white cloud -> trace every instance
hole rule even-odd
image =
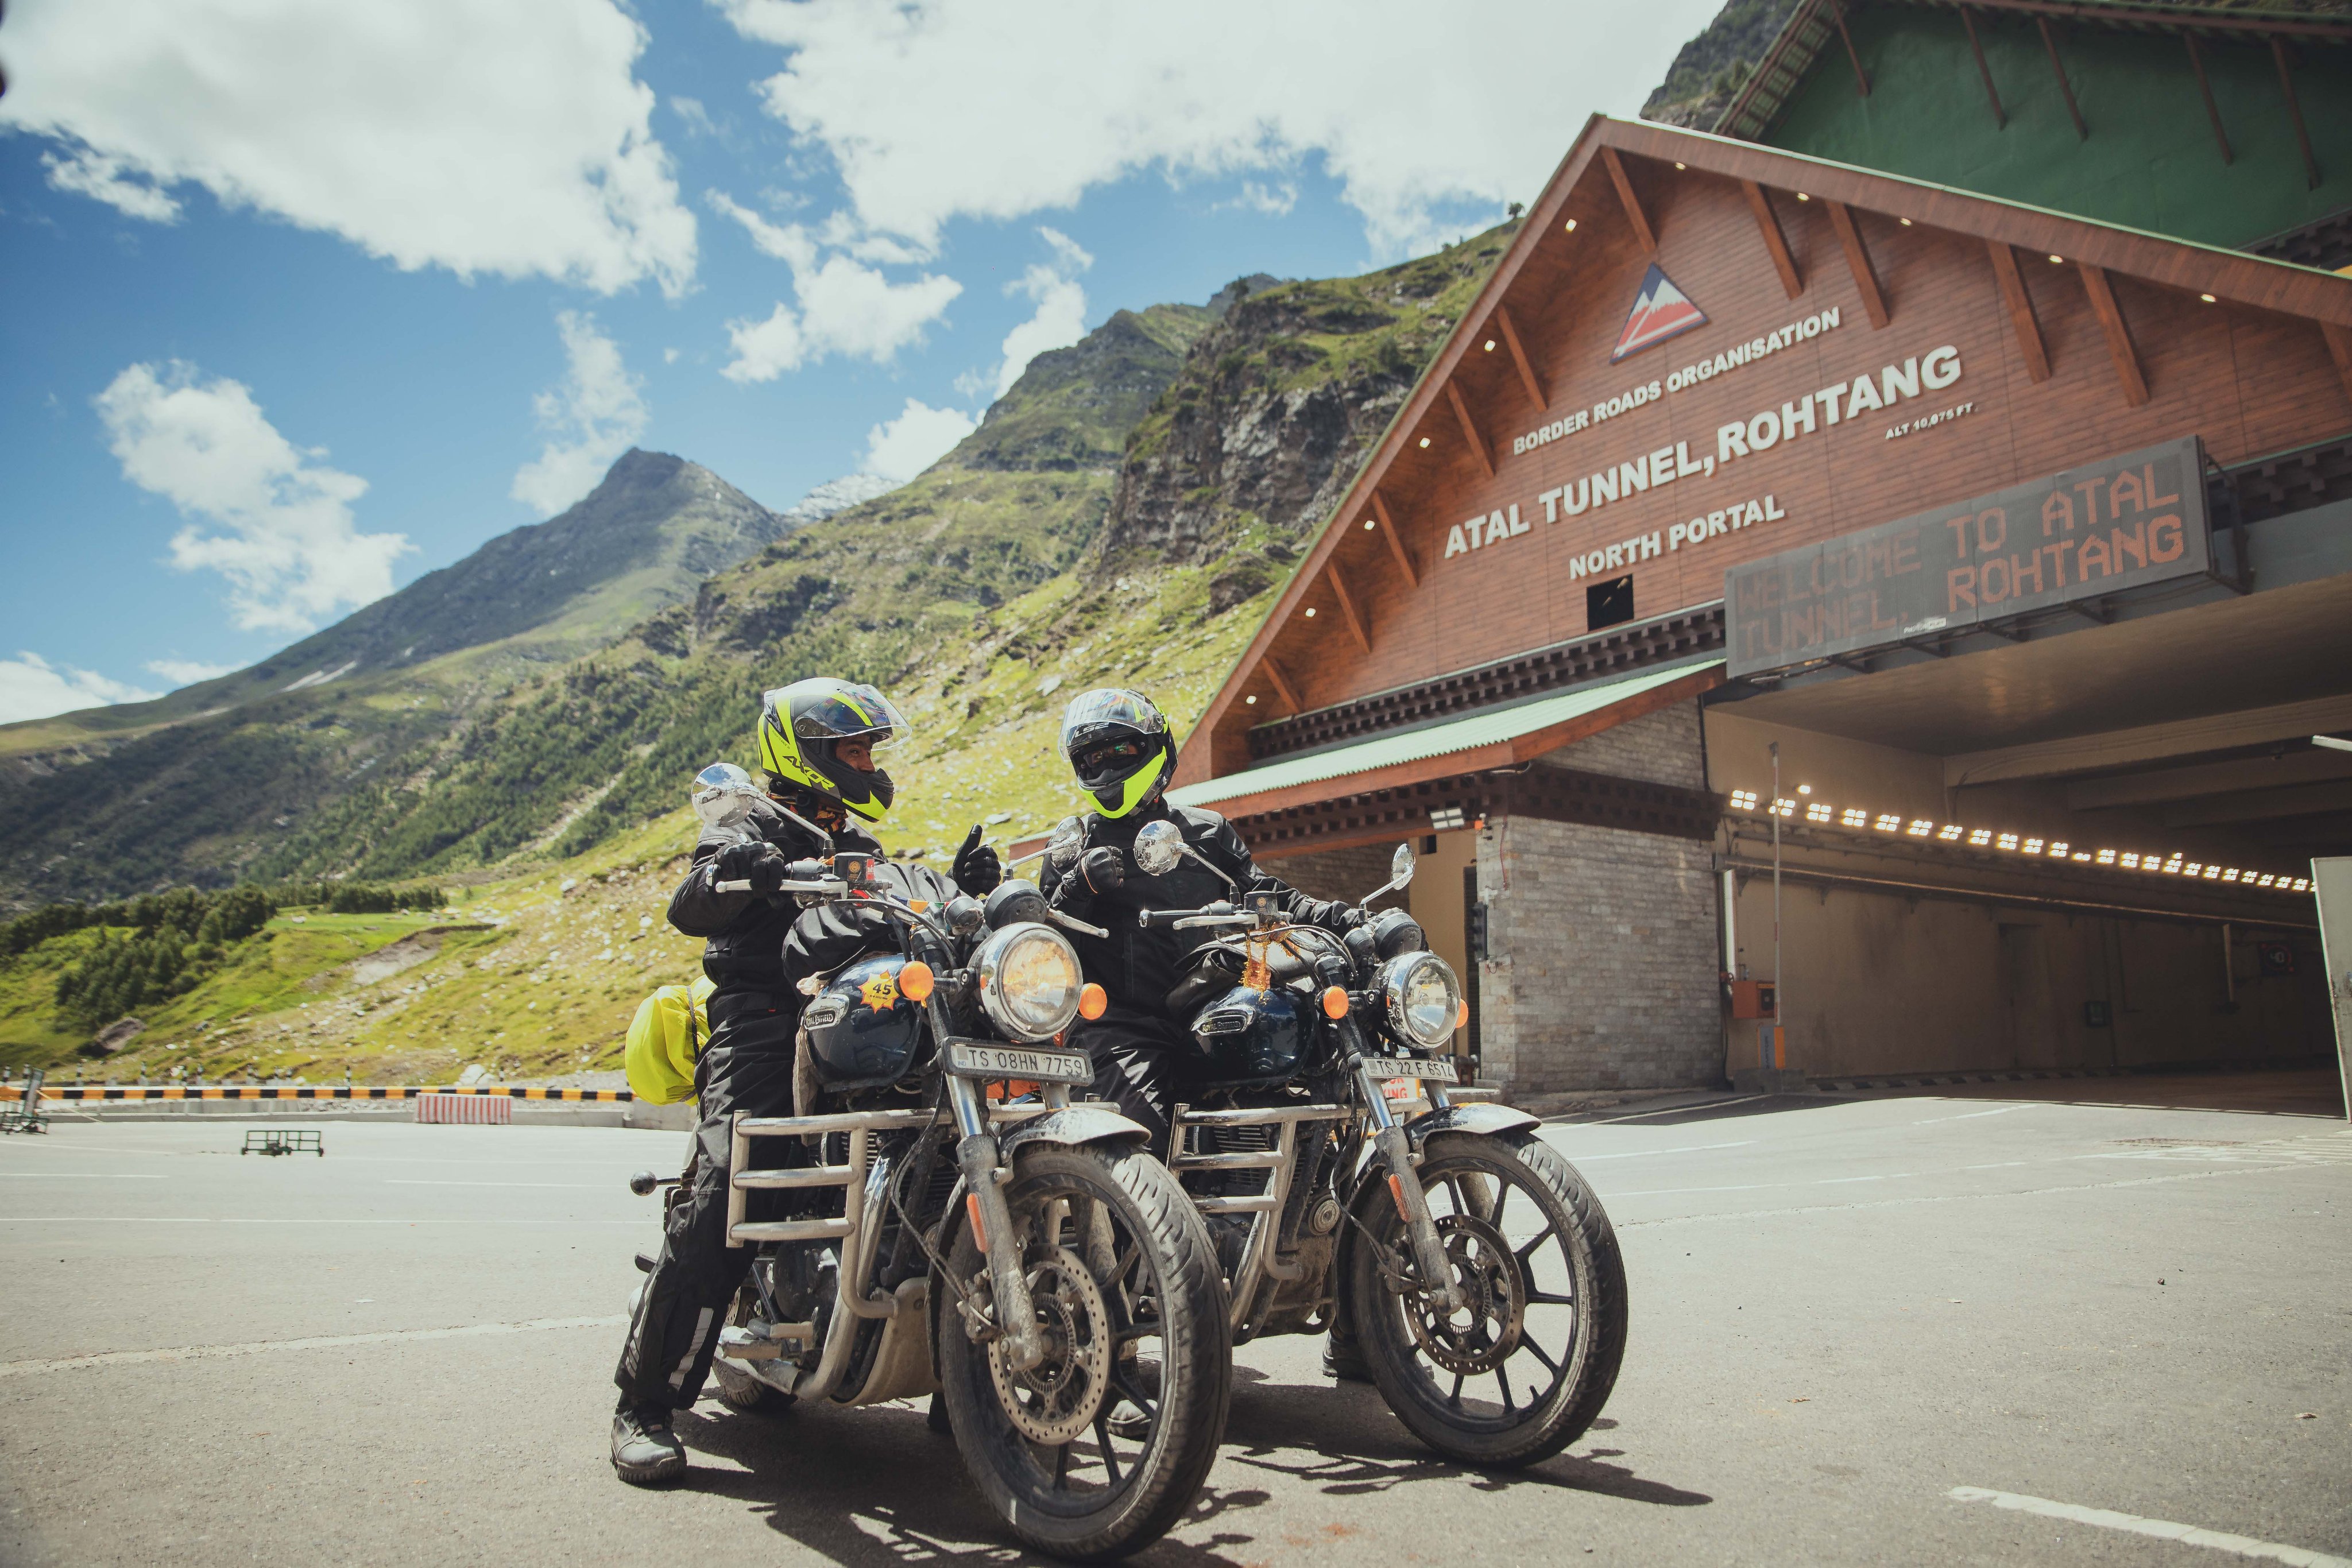
[[[176,185],[198,183],[228,206],[252,208],[341,237],[405,269],[442,266],[461,275],[548,276],[608,292],[650,276],[673,296],[688,287],[696,262],[696,219],[678,200],[668,157],[649,127],[656,97],[633,73],[647,36],[617,0],[419,0],[404,5],[320,5],[302,0],[39,0],[8,9],[1,123],[52,139],[58,149],[43,157],[51,183],[152,222],[177,216]]]
[[[226,675],[244,667],[237,664],[212,664],[175,657],[147,661],[144,667],[151,673],[163,678],[175,688]]]
[[[1092,267],[1094,257],[1064,235],[1049,226],[1037,230],[1055,252],[1052,262],[1031,265],[1019,280],[1006,286],[1007,294],[1026,293],[1037,305],[1033,317],[1013,328],[1001,344],[1003,356],[996,380],[995,395],[1002,398],[1037,353],[1075,344],[1085,333],[1086,295],[1074,276]]]
[[[870,429],[867,437],[867,453],[859,472],[899,483],[912,478],[945,455],[978,427],[975,419],[955,409],[932,408],[910,396],[898,417]]]
[[[547,517],[562,511],[592,491],[611,464],[645,431],[650,418],[639,379],[628,373],[616,343],[598,331],[593,316],[565,310],[556,318],[568,359],[565,382],[537,395],[534,405],[539,425],[549,435],[539,456],[517,471],[509,494]]]
[[[360,607],[392,590],[391,562],[413,548],[404,534],[360,534],[350,507],[367,489],[366,481],[313,461],[326,454],[295,448],[266,418],[247,386],[225,378],[201,382],[195,366],[173,361],[162,370],[147,362],[129,366],[93,401],[111,436],[111,448],[131,483],[171,500],[184,514],[218,525],[226,531],[207,534],[193,521],[172,538],[172,562],[182,570],[214,570],[228,579],[233,619],[242,628],[305,632],[339,607]]]
[[[1435,9],[1419,0],[1193,0],[1175,26],[1166,8],[1055,0],[954,6],[944,0],[719,0],[740,32],[790,51],[782,69],[762,83],[767,110],[835,161],[862,227],[930,246],[950,218],[1008,219],[1076,204],[1089,188],[1152,168],[1180,179],[1289,172],[1314,155],[1362,216],[1376,252],[1396,255],[1460,232],[1442,209],[1465,201],[1493,208],[1534,194],[1591,110],[1632,113],[1681,45],[1716,13],[1718,0],[1670,0],[1633,7],[1590,0],[1467,0]],[[1202,38],[1247,38],[1247,48],[1202,48]]]
[[[13,723],[75,710],[125,702],[151,700],[159,694],[144,691],[90,671],[67,666],[55,666],[34,653],[21,652],[16,660],[0,659],[0,723]]]
[[[776,225],[716,190],[707,193],[711,208],[742,226],[760,252],[785,262],[793,276],[797,308],[778,301],[766,319],[740,319],[727,322],[733,357],[721,373],[739,382],[765,382],[832,355],[886,362],[903,348],[921,341],[925,330],[963,290],[961,282],[927,272],[910,283],[894,283],[879,270],[839,250],[825,256],[820,239],[800,225]],[[900,247],[884,246],[883,260],[896,260]]]

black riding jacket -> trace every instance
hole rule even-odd
[[[1227,821],[1215,811],[1160,801],[1121,819],[1087,814],[1083,851],[1112,844],[1127,860],[1126,880],[1108,894],[1090,894],[1074,866],[1062,884],[1059,904],[1067,914],[1108,930],[1106,938],[1071,933],[1087,978],[1103,986],[1112,1004],[1156,1016],[1167,1014],[1167,995],[1184,976],[1189,956],[1204,942],[1224,933],[1215,930],[1141,929],[1136,921],[1139,910],[1195,908],[1235,896],[1224,882],[1188,856],[1162,876],[1148,876],[1134,863],[1133,841],[1144,824],[1162,819],[1176,822],[1192,849],[1229,875],[1243,893],[1274,891],[1284,895],[1283,908],[1295,920],[1338,932],[1346,930],[1357,916],[1352,904],[1314,899],[1256,870],[1246,844]]]
[[[814,972],[802,962],[787,967],[785,948],[802,912],[789,897],[771,899],[751,892],[718,892],[716,860],[721,852],[751,836],[775,845],[788,859],[800,860],[823,855],[825,846],[765,800],[759,800],[740,828],[709,832],[697,843],[692,868],[673,895],[668,913],[669,924],[683,935],[708,938],[703,962],[706,974],[721,991],[739,989],[787,992],[802,973]],[[833,832],[835,850],[881,855],[880,843],[854,822],[846,822]]]

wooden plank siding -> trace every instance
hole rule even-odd
[[[1571,574],[1571,558],[1768,494],[1783,517],[1632,564],[1637,617],[1718,600],[1726,567],[2191,432],[2226,464],[2352,430],[2352,399],[2317,322],[2352,328],[2352,280],[2123,231],[1673,128],[1595,119],[1569,154],[1488,284],[1423,378],[1184,749],[1178,778],[1188,782],[1247,767],[1250,721],[1333,704],[1585,634],[1585,588],[1618,572]],[[1948,345],[1959,354],[1957,382],[1855,417],[1806,434],[1572,518],[1546,523],[1541,493],[1679,443],[1694,461],[1717,454],[1717,427]],[[1608,361],[1646,266],[1654,259],[1710,319],[1614,367]],[[1667,373],[1831,308],[1842,325],[1683,391],[1664,392]],[[2102,268],[2137,355],[2147,399],[2131,406],[2079,267]],[[2049,367],[2037,382],[1995,274],[1988,242],[2012,246]],[[1827,208],[1847,203],[1894,318],[1874,331]],[[1516,455],[1514,438],[1654,379],[1656,400]],[[1790,299],[1742,183],[1768,189],[1801,290]],[[1448,558],[1449,529],[1516,507],[1523,533]],[[1480,350],[1503,306],[1550,408],[1535,411],[1514,355]],[[1367,650],[1332,613],[1302,617],[1333,564],[1345,577],[1352,621],[1370,632]],[[1617,151],[1649,232],[1637,234],[1600,149]],[[1966,403],[1966,415],[1890,438],[1891,427]],[[1279,656],[1286,693],[1258,670],[1267,654]],[[1419,582],[1399,570],[1397,547],[1410,553]],[[1382,526],[1366,531],[1377,486]]]

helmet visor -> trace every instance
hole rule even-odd
[[[1126,730],[1146,737],[1167,733],[1166,721],[1156,706],[1137,694],[1124,689],[1100,688],[1082,694],[1069,704],[1061,727],[1061,746],[1066,756],[1108,731]]]
[[[869,685],[840,683],[821,693],[796,695],[790,706],[793,734],[803,741],[863,740],[873,751],[906,740],[911,728],[899,710],[879,690]]]

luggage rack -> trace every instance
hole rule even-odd
[[[323,1157],[322,1134],[316,1130],[250,1129],[246,1134],[240,1155],[254,1154],[273,1156],[311,1153]]]
[[[951,1129],[955,1122],[946,1110],[902,1109],[786,1117],[736,1116],[731,1129],[726,1242],[731,1247],[771,1241],[785,1242],[846,1239],[856,1233],[864,1218],[873,1134],[924,1126],[936,1119],[940,1126]],[[845,1195],[841,1217],[802,1220],[749,1221],[747,1195],[753,1190],[807,1190],[839,1186]],[[849,1146],[845,1163],[796,1167],[755,1168],[750,1157],[752,1139],[785,1136],[823,1137],[846,1134]],[[1042,1103],[1005,1104],[992,1103],[988,1109],[992,1125],[1027,1120],[1051,1108]]]

